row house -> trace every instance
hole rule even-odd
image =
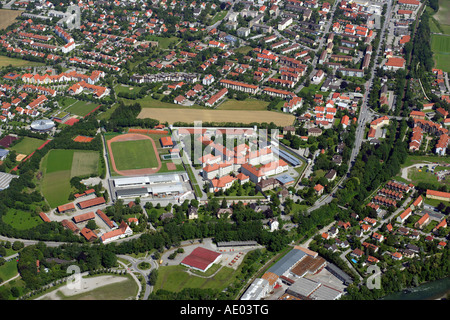
[[[258,86],[245,83],[226,79],[221,79],[220,84],[229,89],[231,89],[241,91],[248,93],[255,94],[257,93],[259,89]]]
[[[392,181],[388,181],[385,185],[385,187],[391,189],[405,193],[409,193],[412,189],[412,186],[401,183],[396,182],[391,180]]]

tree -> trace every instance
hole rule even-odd
[[[148,277],[148,280],[149,284],[153,286],[157,284],[156,283],[158,275],[158,271],[157,269],[153,269],[150,273]]]
[[[14,251],[18,251],[24,248],[24,244],[20,241],[15,241],[12,246],[12,248]]]

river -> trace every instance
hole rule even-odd
[[[411,288],[407,291],[398,292],[384,297],[380,300],[431,300],[440,299],[446,295],[450,293],[450,276],[442,279],[423,284],[417,287]]]

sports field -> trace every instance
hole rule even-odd
[[[158,166],[157,157],[153,149],[152,142],[146,139],[147,140],[124,141],[112,142],[111,145],[112,150],[117,169],[120,170],[127,170],[149,168],[153,168]]]
[[[42,160],[40,169],[43,174],[41,182],[41,191],[50,206],[54,208],[60,205],[67,203],[69,195],[72,191],[70,184],[70,179],[75,176],[81,176],[93,174],[98,174],[99,153],[95,151],[65,150],[58,150],[51,150]]]
[[[269,123],[273,122],[279,126],[285,126],[292,125],[295,119],[295,116],[278,112],[255,110],[226,110],[184,109],[175,109],[155,108],[147,109],[143,108],[137,118],[151,118],[159,120],[162,123],[168,122],[170,125],[176,122],[193,123],[196,121],[222,123],[243,123],[247,124],[255,122],[260,123]]]
[[[98,104],[90,102],[81,101],[77,101],[72,105],[64,111],[84,117],[85,116],[94,109],[98,106]]]
[[[450,72],[450,35],[444,35],[432,34],[431,48],[434,54],[435,63],[435,67],[442,70],[446,72]]]
[[[36,149],[42,145],[45,141],[40,139],[28,137],[24,137],[23,140],[18,143],[12,147],[10,148],[15,151],[19,154],[24,154],[28,155],[35,151]]]

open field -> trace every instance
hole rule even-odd
[[[435,19],[442,25],[450,25],[450,2],[447,0],[439,0],[439,10],[434,16]]]
[[[165,102],[155,99],[149,95],[148,95],[143,98],[134,100],[132,99],[120,98],[124,103],[126,105],[135,104],[133,103],[138,103],[140,104],[142,108],[167,108],[180,109],[180,105],[169,102]],[[201,106],[199,105],[191,105],[193,106],[185,107],[187,109],[205,109]]]
[[[265,101],[253,99],[247,99],[243,101],[236,100],[232,99],[228,99],[217,107],[218,110],[267,110],[267,107],[269,103]]]
[[[2,217],[3,222],[10,225],[12,227],[17,230],[25,230],[30,229],[42,223],[43,223],[41,219],[38,215],[31,212],[24,211],[16,209],[9,209],[5,216],[4,214]]]
[[[71,177],[78,176],[90,175],[90,174],[98,172],[99,168],[99,156],[97,152],[87,151],[76,151],[73,155],[71,170]]]
[[[255,122],[262,123],[269,123],[273,122],[279,126],[283,126],[292,125],[295,119],[293,115],[276,112],[258,110],[254,111],[248,110],[209,110],[187,109],[143,109],[137,118],[151,118],[156,119],[163,123],[167,122],[171,124],[177,122],[194,123],[194,121],[225,123],[245,123],[247,124]]]
[[[177,37],[174,36],[170,37],[163,37],[155,36],[151,35],[153,36],[147,36],[146,40],[153,41],[158,41],[159,47],[162,49],[168,49],[171,44],[177,44],[181,39]]]
[[[99,156],[98,152],[94,151],[64,150],[51,150],[43,159],[41,163],[41,170],[43,174],[41,181],[41,191],[50,206],[53,208],[68,202],[67,201],[72,189],[70,185],[70,180],[73,176],[96,174],[98,173],[98,166]]]
[[[38,62],[33,62],[31,61],[14,58],[12,58],[4,56],[0,56],[0,67],[3,67],[11,65],[11,66],[15,67],[19,67],[38,66],[42,66],[45,64]]]
[[[412,168],[408,170],[408,177],[414,185],[416,185],[421,182],[427,183],[434,184],[437,188],[443,185],[450,185],[450,179],[438,181],[437,177],[434,173],[430,172],[431,171],[426,172],[426,168],[418,169],[420,168]],[[442,170],[437,170],[434,172],[438,172]]]
[[[0,29],[4,29],[6,28],[13,23],[20,14],[21,16],[22,11],[18,10],[14,10],[0,9]]]
[[[35,151],[36,149],[42,145],[45,141],[40,139],[28,137],[24,137],[23,140],[18,143],[12,147],[10,148],[15,151],[19,154],[24,154],[28,155]]]
[[[122,300],[135,299],[137,292],[137,283],[129,276],[122,276],[104,275],[94,277],[82,278],[80,288],[70,289],[65,285],[38,298],[38,300]]]

